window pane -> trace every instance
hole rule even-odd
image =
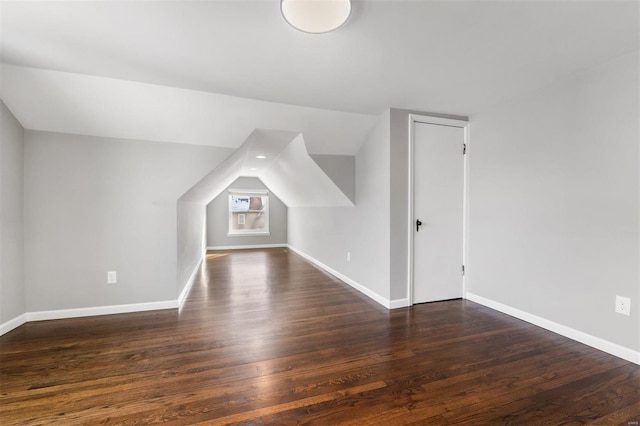
[[[264,209],[265,203],[264,198],[267,198],[265,197],[250,197],[250,200],[249,209],[253,211],[261,211]]]
[[[266,229],[265,224],[266,226],[265,216],[263,212],[250,212],[244,213],[232,212],[232,230],[244,230],[265,231]]]
[[[231,212],[243,212],[249,210],[250,202],[251,197],[243,196],[231,195]]]
[[[235,194],[229,194],[229,234],[241,235],[260,234],[268,234],[269,230],[268,217],[268,195],[262,196]]]

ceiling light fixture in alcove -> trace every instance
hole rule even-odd
[[[281,0],[280,6],[283,17],[291,26],[301,31],[315,34],[326,33],[334,30],[342,26],[347,20],[351,13],[351,0]]]

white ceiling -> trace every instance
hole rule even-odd
[[[42,73],[31,91],[17,91],[5,75],[2,80],[2,98],[21,99],[25,105],[19,113],[7,102],[20,121],[47,127],[51,124],[35,113],[47,115],[58,109],[78,110],[104,101],[106,86],[146,83],[131,93],[153,91],[146,102],[169,104],[165,89],[151,90],[152,85],[201,91],[219,109],[241,101],[210,94],[221,94],[284,104],[358,113],[353,116],[334,114],[321,119],[304,111],[277,106],[283,114],[279,121],[287,121],[289,113],[299,115],[283,128],[273,119],[249,116],[248,128],[262,127],[298,131],[311,120],[323,128],[332,126],[337,116],[341,124],[357,116],[362,122],[353,125],[354,136],[336,142],[331,136],[312,131],[303,132],[311,153],[354,153],[375,116],[390,107],[470,116],[496,104],[639,48],[639,0],[595,0],[409,1],[355,0],[350,21],[336,32],[318,35],[297,32],[281,18],[278,0],[236,1],[1,1],[1,62],[8,64],[77,74],[70,75]],[[250,132],[245,129],[243,138],[235,135],[225,114],[219,117],[219,134],[195,119],[193,135],[176,134],[164,140],[239,146]],[[104,135],[112,125],[98,117],[81,121],[71,114],[54,120],[74,132]],[[142,106],[129,110],[131,127],[144,128],[152,118]],[[63,94],[37,113],[37,88]],[[113,109],[138,102],[135,96],[124,93],[107,107]],[[96,77],[81,96],[70,96],[77,82],[90,81],[78,73]],[[171,135],[175,130],[156,117],[159,127],[156,131]],[[206,97],[183,91],[178,98]],[[58,78],[68,80],[65,86],[50,86]],[[129,138],[155,139],[151,132]],[[115,84],[113,79],[129,81]]]
[[[171,142],[237,148],[256,128],[285,130],[303,134],[313,154],[327,154],[354,155],[360,143],[375,123],[375,116],[280,104],[199,91],[72,73],[3,65],[2,70],[2,99],[25,128],[37,130],[120,138]]]

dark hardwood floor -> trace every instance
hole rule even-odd
[[[319,424],[324,425],[469,424],[473,425],[608,424],[638,425],[640,418],[640,367],[612,356],[473,303],[459,300],[428,304],[389,311],[285,249],[210,253],[181,312],[174,310],[28,323],[0,338],[0,425],[63,424],[142,424],[164,422],[179,424]]]

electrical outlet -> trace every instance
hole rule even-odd
[[[620,296],[616,296],[615,312],[629,316],[630,314],[630,302],[631,302],[630,298]]]
[[[347,253],[347,257],[346,258],[347,262],[350,262],[351,255],[349,250]]]
[[[107,274],[107,284],[116,284],[117,282],[117,275],[116,271],[109,271]]]

